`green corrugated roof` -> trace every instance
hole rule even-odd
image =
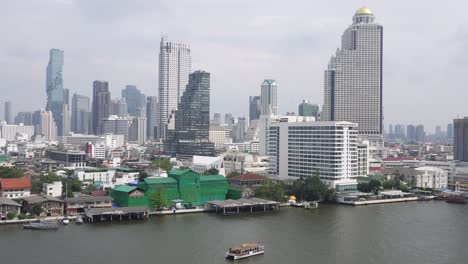
[[[170,171],[169,174],[178,175],[182,175],[186,173],[187,172],[191,171],[190,169],[186,169],[182,170],[178,169],[174,169]]]
[[[2,154],[0,154],[0,162],[3,162],[8,161],[9,158],[8,155]]]
[[[144,181],[148,184],[155,184],[172,183],[177,183],[177,180],[173,178],[169,177],[161,177],[157,178],[145,178]]]
[[[200,177],[200,181],[207,181],[222,180],[226,180],[226,178],[224,176],[220,175],[201,175]]]
[[[119,185],[117,186],[112,190],[116,191],[120,191],[129,193],[130,192],[138,188],[134,186],[123,185]]]

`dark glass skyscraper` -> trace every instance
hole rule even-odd
[[[260,116],[261,112],[261,109],[260,96],[250,96],[249,99],[249,120],[258,120]]]
[[[135,87],[137,86],[130,85],[126,85],[126,88],[122,90],[122,98],[126,99],[127,106],[129,115],[137,117],[144,116],[146,113],[146,95],[142,93],[141,92],[140,90]]]
[[[110,113],[109,114],[110,108],[110,98],[109,85],[107,81],[93,81],[93,91],[92,114],[92,130],[95,135],[101,134],[102,130],[102,124],[103,120],[108,118]]]
[[[12,124],[12,105],[10,101],[6,101],[4,105],[4,121],[8,124]]]
[[[58,135],[62,135],[62,116],[64,99],[63,76],[64,53],[62,50],[54,49],[50,50],[49,62],[47,66],[46,77],[46,83],[47,101],[46,110],[51,112],[58,129]]]
[[[71,126],[71,130],[76,133],[87,134],[89,133],[90,113],[90,98],[86,96],[80,95],[75,93],[72,98],[72,109]]]
[[[454,160],[468,162],[468,117],[463,117],[465,118],[455,119],[454,122],[454,142],[453,146],[454,148]]]
[[[210,73],[203,71],[197,71],[189,75],[189,81],[185,91],[181,98],[181,101],[175,115],[175,130],[169,130],[169,136],[165,143],[165,151],[171,155],[176,155],[182,158],[190,158],[194,155],[209,156],[214,155],[214,144],[209,141],[210,113]]]
[[[147,138],[151,140],[156,139],[157,135],[156,131],[157,123],[157,114],[158,106],[157,97],[155,96],[148,96],[147,99],[146,108],[147,128]]]
[[[319,106],[316,104],[312,104],[307,101],[308,100],[303,100],[303,102],[299,105],[298,110],[299,116],[312,116],[316,118],[318,117],[319,111]]]

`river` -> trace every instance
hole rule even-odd
[[[232,216],[222,216],[210,213],[162,216],[154,216],[146,221],[125,222],[108,224],[91,224],[62,226],[58,231],[42,231],[24,230],[18,225],[0,226],[0,263],[39,264],[91,264],[166,263],[233,263],[224,259],[224,253],[230,246],[244,242],[262,242],[266,249],[264,255],[241,260],[235,263],[260,263],[277,264],[292,263],[336,263],[359,264],[374,263],[378,264],[395,263],[423,264],[434,263],[468,263],[468,205],[459,205],[436,201],[376,205],[357,207],[334,205],[325,205],[316,210],[307,210],[296,208],[281,208],[279,212],[263,214]]]

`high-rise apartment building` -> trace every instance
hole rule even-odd
[[[90,134],[90,98],[86,96],[80,95],[75,93],[72,97],[71,124],[71,130],[76,133],[85,134]]]
[[[107,118],[103,119],[101,125],[102,128],[100,134],[104,135],[107,134],[124,135],[125,139],[129,139],[129,130],[131,121],[127,118],[119,117],[115,115],[112,115]]]
[[[415,141],[419,143],[423,143],[425,140],[426,135],[424,127],[424,125],[417,125],[415,129]]]
[[[171,155],[176,155],[182,158],[190,158],[194,155],[205,156],[210,156],[214,154],[214,144],[209,141],[210,117],[210,73],[203,71],[197,71],[189,75],[189,82],[183,95],[178,109],[175,114],[175,130],[168,130],[168,137],[164,144],[164,148],[167,153]]]
[[[254,120],[258,120],[261,114],[261,103],[260,96],[250,96],[249,99],[249,119],[250,121]]]
[[[45,140],[50,141],[55,141],[57,138],[57,126],[54,120],[52,112],[41,109],[39,113],[40,117],[40,123],[38,127],[38,132],[37,130],[35,134],[43,136]]]
[[[147,123],[146,117],[134,117],[130,126],[129,135],[129,141],[132,141],[136,142],[140,145],[144,145],[146,141],[146,137],[147,129],[146,127]]]
[[[155,96],[149,96],[147,97],[146,108],[147,128],[147,137],[148,139],[153,140],[157,138],[157,134],[156,130],[157,126],[157,118],[158,104],[157,97]]]
[[[13,124],[12,115],[12,105],[10,101],[6,101],[4,104],[4,121],[8,124]]]
[[[132,85],[126,85],[125,89],[122,90],[122,98],[125,98],[126,104],[127,104],[128,114],[132,116],[137,117],[145,116],[146,114],[146,95],[142,93],[141,92],[136,86]]]
[[[261,115],[278,115],[278,109],[277,92],[278,86],[275,80],[267,79],[262,83],[261,88],[261,94],[260,98],[261,110]]]
[[[167,40],[165,36],[162,36],[160,44],[159,63],[158,104],[158,137],[162,139],[166,139],[166,133],[169,115],[174,111],[178,109],[178,105],[185,90],[191,70],[191,50],[189,45],[170,41]]]
[[[50,49],[49,60],[47,67],[46,74],[46,83],[47,101],[46,110],[52,112],[53,118],[58,128],[58,135],[62,135],[62,115],[64,99],[63,74],[64,54],[63,50],[55,49]]]
[[[322,113],[322,120],[329,121],[347,121],[358,124],[358,132],[361,138],[369,139],[371,147],[383,147],[383,99],[382,95],[383,85],[382,73],[383,57],[383,27],[375,21],[375,15],[367,8],[363,7],[357,10],[353,18],[353,22],[343,33],[341,41],[341,47],[331,59],[324,74],[324,103]]]
[[[319,115],[319,105],[316,104],[312,104],[308,101],[307,100],[303,100],[301,104],[300,104],[298,108],[298,112],[299,116],[311,116],[316,118],[317,119]]]
[[[220,126],[221,124],[221,114],[219,113],[214,113],[213,118],[212,125],[216,126]]]
[[[454,119],[454,125],[453,123],[454,131],[454,141],[453,145],[454,149],[454,160],[462,161],[464,162],[468,162],[468,117],[466,117],[462,118]]]
[[[92,114],[92,130],[95,135],[102,134],[102,124],[103,120],[108,118],[110,114],[110,102],[111,102],[110,98],[109,85],[107,81],[93,81],[93,91]]]

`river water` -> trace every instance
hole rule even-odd
[[[468,205],[448,204],[444,202],[432,201],[377,205],[358,207],[332,205],[322,206],[317,210],[307,210],[296,208],[281,208],[279,212],[264,214],[233,216],[223,216],[212,214],[202,214],[155,216],[146,221],[105,224],[91,224],[62,226],[58,231],[43,231],[23,230],[20,225],[0,226],[0,263],[51,264],[88,264],[169,263],[233,263],[224,259],[224,253],[230,246],[245,242],[262,242],[265,246],[265,254],[247,259],[236,261],[236,263],[266,263],[270,264],[299,263],[338,263],[357,264],[376,263],[380,264],[393,263],[425,264],[430,263],[468,263]]]

